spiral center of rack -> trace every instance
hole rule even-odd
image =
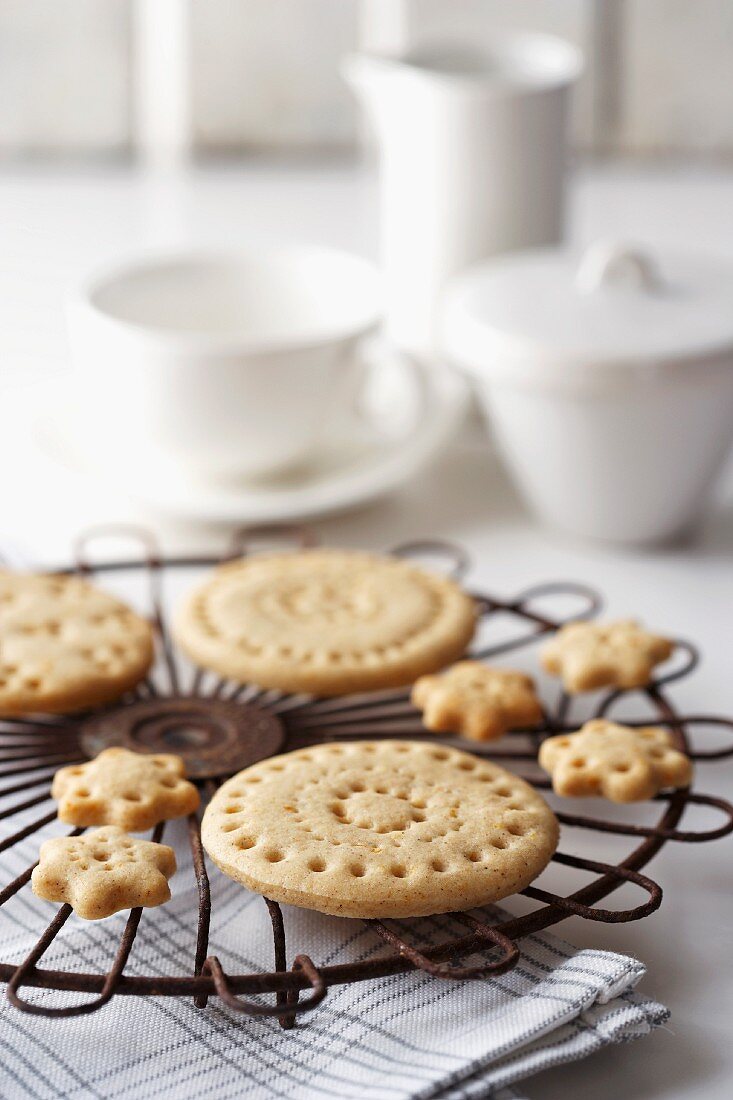
[[[185,697],[170,697],[136,702],[88,719],[82,725],[80,733],[82,748],[91,758],[108,747],[119,746],[141,753],[175,753],[185,761],[187,775],[193,779],[215,778],[232,774],[278,752],[284,740],[284,728],[277,716],[255,705],[212,699]]]

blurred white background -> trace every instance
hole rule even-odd
[[[729,0],[204,0],[0,0],[0,157],[10,159],[48,155],[68,157],[125,157],[145,135],[150,112],[197,157],[257,152],[340,155],[352,151],[359,136],[357,109],[337,71],[340,56],[356,46],[398,51],[417,39],[451,37],[473,42],[487,40],[499,29],[530,29],[554,32],[581,46],[589,62],[576,104],[575,145],[594,154],[725,158],[733,154],[733,6]]]
[[[68,375],[70,360],[64,311],[68,296],[89,271],[136,252],[316,241],[378,259],[379,205],[372,134],[338,67],[351,50],[399,54],[420,43],[451,42],[488,46],[498,33],[529,30],[557,34],[580,48],[587,64],[574,93],[567,240],[575,248],[604,235],[687,251],[733,251],[730,205],[733,186],[733,3],[723,0],[95,0],[0,0],[0,405],[26,450],[18,461],[23,477],[7,479],[2,495],[5,532],[17,525],[36,553],[42,540],[46,557],[64,556],[69,537],[85,520],[121,517],[127,502],[105,479],[94,488],[67,453],[54,465],[37,444],[37,407],[57,409],[57,396],[29,398],[19,390]],[[458,440],[476,444],[476,477],[485,479],[483,523],[495,515],[500,468],[490,476],[491,448],[475,426]],[[729,542],[730,475],[702,537]],[[448,505],[440,474],[429,482],[441,508]],[[6,429],[3,450],[20,457],[19,444]],[[44,510],[27,510],[26,501],[42,494]],[[403,498],[418,490],[415,482],[405,487]]]

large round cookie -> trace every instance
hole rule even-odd
[[[243,559],[220,567],[189,599],[176,623],[176,640],[195,662],[239,682],[253,681],[262,686],[296,692],[335,694],[405,685],[421,674],[439,669],[462,655],[475,629],[474,603],[455,583],[394,558],[337,550],[316,550]]]
[[[120,601],[77,577],[19,574],[0,571],[0,714],[13,715],[42,712],[53,713],[68,712],[115,700],[142,679],[152,663],[154,653],[152,629],[149,624]]]
[[[271,899],[335,915],[366,918],[418,916],[480,907],[523,889],[542,871],[554,852],[558,838],[558,821],[542,798],[526,783],[504,769],[460,751],[418,742],[382,741],[322,745],[271,758],[239,773],[221,787],[208,806],[202,822],[202,841],[210,857],[226,875]]]

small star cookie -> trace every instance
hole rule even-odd
[[[94,830],[83,836],[51,838],[41,846],[39,863],[32,872],[32,888],[34,893],[45,900],[70,904],[79,916],[88,920],[98,920],[116,912],[140,906],[153,907],[168,901],[171,895],[168,881],[177,868],[174,850],[166,845],[130,837],[122,829],[109,826]]]
[[[526,674],[512,670],[492,668],[475,661],[462,661],[440,674],[424,676],[417,680],[412,689],[412,703],[423,711],[423,723],[430,730],[460,734],[472,740],[485,741],[498,739],[509,729],[537,725],[542,719],[542,710],[532,679]]]
[[[553,639],[546,644],[541,653],[541,663],[548,673],[561,677],[566,691],[574,694],[608,686],[628,689],[641,687],[649,683],[654,667],[672,654],[675,645],[671,640],[649,633],[633,620],[620,620],[610,623],[573,622],[562,627]]]
[[[58,817],[63,822],[78,826],[109,825],[140,833],[152,828],[161,821],[188,815],[198,808],[200,797],[197,788],[186,779],[183,761],[178,756],[165,754],[139,754],[120,747],[113,747],[103,751],[94,759],[85,764],[64,767],[55,774],[51,796],[59,802]]]
[[[601,718],[587,722],[578,732],[548,738],[542,743],[538,758],[540,766],[551,775],[554,793],[567,797],[601,795],[614,802],[625,803],[650,799],[662,789],[685,787],[691,782],[693,766],[686,755],[674,748],[672,736],[667,730],[658,727],[630,728]]]

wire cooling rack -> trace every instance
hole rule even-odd
[[[584,885],[568,894],[531,885],[521,893],[538,904],[531,911],[496,924],[479,911],[455,914],[466,931],[438,945],[420,946],[410,920],[367,922],[385,942],[386,954],[366,961],[322,966],[301,952],[289,964],[282,910],[276,902],[264,898],[272,925],[275,969],[245,974],[226,973],[218,958],[208,953],[212,902],[197,813],[186,820],[198,898],[198,912],[191,912],[192,952],[188,971],[171,976],[124,974],[141,920],[156,922],[157,910],[132,909],[106,973],[45,969],[39,964],[73,911],[63,904],[22,963],[0,962],[0,980],[7,983],[7,997],[18,1010],[48,1017],[66,1017],[95,1012],[117,995],[189,997],[199,1009],[216,996],[230,1008],[249,1015],[277,1017],[283,1027],[293,1026],[297,1014],[313,1009],[335,984],[363,982],[418,969],[437,979],[466,980],[504,973],[519,962],[521,939],[573,915],[605,924],[640,920],[660,907],[662,889],[641,871],[667,842],[700,843],[733,832],[733,805],[690,788],[657,795],[659,818],[649,826],[563,812],[557,814],[570,849],[575,829],[629,837],[630,849],[615,864],[588,859],[569,851],[557,851],[550,866],[571,868],[585,876]],[[311,531],[281,527],[243,531],[225,556],[161,557],[149,532],[125,529],[91,530],[77,541],[74,566],[60,571],[84,575],[143,574],[149,587],[150,613],[159,641],[159,661],[154,673],[115,706],[83,715],[0,718],[0,820],[5,823],[38,807],[42,815],[0,839],[2,853],[55,821],[49,784],[56,768],[84,759],[115,743],[140,751],[174,751],[185,758],[189,776],[201,786],[204,803],[226,776],[270,755],[319,742],[402,737],[428,739],[438,746],[442,739],[426,732],[406,689],[330,698],[290,694],[213,678],[200,670],[186,671],[170,639],[163,599],[165,579],[180,570],[205,569],[251,551],[259,539],[285,539],[300,547],[316,544]],[[505,616],[518,627],[516,635],[468,654],[486,661],[529,646],[571,619],[590,618],[600,610],[600,595],[582,584],[563,582],[536,585],[508,598],[466,587],[476,602],[480,626]],[[677,640],[673,668],[642,690],[654,715],[622,720],[628,725],[660,724],[671,731],[677,746],[701,763],[733,756],[733,746],[706,750],[694,747],[693,729],[733,728],[732,718],[678,714],[666,690],[693,671],[700,657],[692,643]],[[507,765],[538,789],[551,786],[536,768],[537,749],[544,737],[578,727],[571,713],[577,703],[561,691],[539,729],[513,732],[499,747],[451,738],[444,742]],[[471,565],[464,551],[450,544],[431,540],[403,545],[390,552],[405,558],[442,558],[453,578],[463,582]],[[134,535],[144,550],[140,558],[91,564],[87,553],[94,538],[112,534]],[[721,813],[725,822],[705,831],[678,828],[688,808],[701,806]],[[27,998],[26,986],[87,994],[81,1003],[51,1006]],[[644,896],[632,909],[606,909],[597,903],[631,882]],[[0,905],[11,908],[30,881],[32,865],[0,890]],[[609,691],[582,720],[610,714],[625,692]],[[547,607],[572,600],[573,613],[553,617]],[[157,826],[152,839],[160,840],[165,826]],[[274,993],[274,1004],[261,996]]]

